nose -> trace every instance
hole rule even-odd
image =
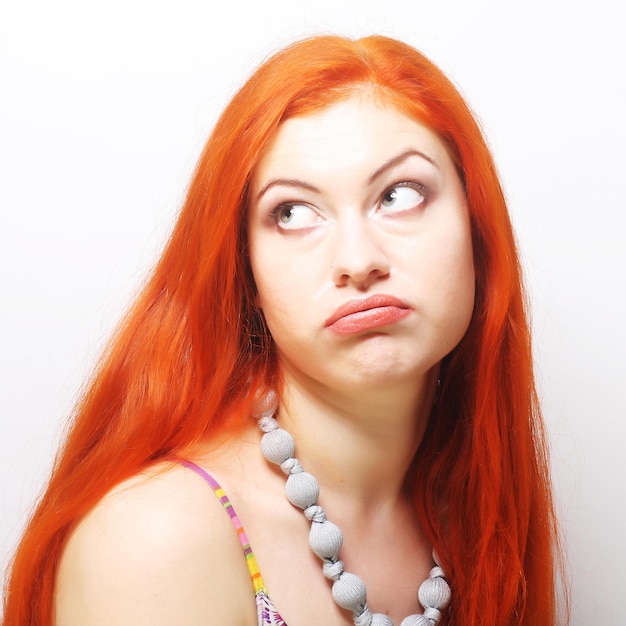
[[[332,279],[336,286],[353,286],[360,290],[366,290],[376,281],[389,275],[390,269],[390,263],[381,240],[381,233],[375,232],[375,226],[367,220],[348,220],[344,224],[336,224],[335,236],[333,243]]]

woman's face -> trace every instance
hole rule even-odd
[[[424,125],[367,96],[356,96],[314,114],[288,119],[281,125],[252,174],[248,226],[251,265],[258,293],[257,306],[262,309],[282,366],[289,374],[330,388],[373,391],[416,382],[457,345],[468,327],[474,305],[474,272],[469,217],[461,181],[443,142]]]

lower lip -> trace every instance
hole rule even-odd
[[[407,308],[402,308],[395,306],[384,306],[370,309],[347,315],[339,319],[329,326],[329,329],[338,334],[353,334],[363,332],[392,324],[401,320],[410,314],[411,310]]]

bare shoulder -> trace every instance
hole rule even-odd
[[[251,583],[238,539],[228,516],[208,485],[194,473],[181,466],[168,467],[160,466],[124,482],[111,492],[83,519],[70,536],[59,566],[55,598],[55,626],[95,626],[183,624],[190,626],[206,626],[216,623],[235,626],[251,624],[255,621],[254,600]]]

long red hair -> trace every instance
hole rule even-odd
[[[32,517],[14,559],[6,593],[5,626],[50,625],[56,567],[70,530],[112,487],[156,461],[185,451],[210,436],[235,432],[248,419],[254,388],[267,384],[277,375],[272,345],[253,307],[254,285],[246,253],[245,209],[250,173],[282,120],[322,109],[366,85],[388,103],[430,127],[446,142],[465,186],[471,218],[477,284],[475,309],[467,335],[443,363],[441,388],[421,449],[406,479],[420,523],[441,558],[455,593],[445,622],[461,626],[555,624],[555,551],[557,541],[542,423],[534,386],[531,347],[516,247],[507,209],[492,157],[471,111],[445,75],[412,47],[377,35],[354,41],[331,35],[301,41],[279,52],[256,71],[223,112],[201,156],[180,217],[159,264],[111,344],[79,405],[46,491]]]

